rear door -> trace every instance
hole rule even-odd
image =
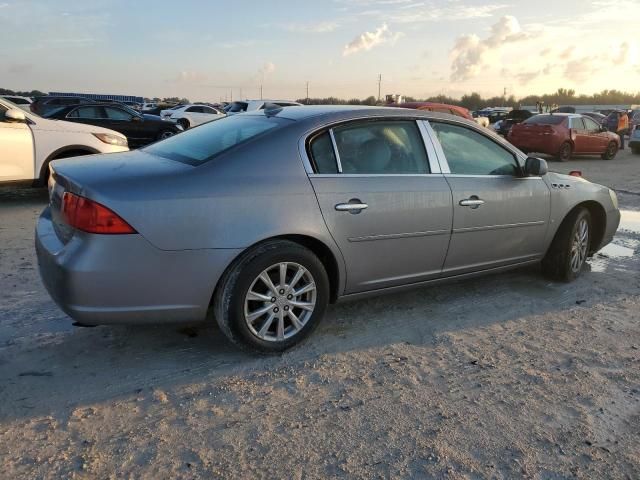
[[[450,237],[452,217],[451,191],[440,170],[432,144],[423,142],[423,125],[413,120],[351,121],[318,133],[309,142],[309,155],[315,170],[309,177],[315,190],[324,219],[345,260],[347,272],[346,293],[353,293],[423,281],[440,276]]]
[[[487,134],[466,125],[439,121],[430,121],[438,151],[443,160],[441,164],[453,196],[453,226],[451,240],[443,271],[443,275],[454,275],[519,263],[540,258],[543,254],[544,241],[550,213],[550,191],[541,177],[522,177],[520,165],[514,153]]]
[[[31,129],[29,127],[26,122],[13,122],[6,119],[5,114],[8,108],[0,103],[0,181],[5,181],[28,180],[35,178],[34,147]]]
[[[192,106],[185,110],[186,115],[190,122],[191,126],[199,125],[205,121],[203,111],[203,107],[199,106]]]

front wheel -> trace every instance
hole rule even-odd
[[[578,208],[568,215],[561,225],[542,263],[543,273],[553,279],[568,282],[572,281],[580,275],[589,253],[591,238],[591,217],[589,211],[585,208]]]
[[[267,353],[281,352],[297,344],[309,335],[322,319],[329,300],[329,282],[325,268],[318,258],[309,250],[294,242],[278,240],[264,243],[246,252],[224,275],[214,297],[214,316],[225,335],[235,344],[255,351]]]
[[[184,119],[179,119],[177,123],[185,130],[189,129],[190,125],[189,121],[188,120],[183,118]]]
[[[618,151],[618,147],[617,143],[612,141],[608,145],[606,150],[605,151],[601,156],[601,158],[605,160],[609,160],[613,159],[616,155]]]
[[[570,142],[563,142],[561,146],[560,147],[558,154],[558,159],[563,162],[565,162],[571,159],[572,153],[573,148]]]

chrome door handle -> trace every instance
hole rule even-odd
[[[477,208],[485,203],[484,200],[479,199],[479,198],[474,196],[468,199],[461,200],[459,203],[460,206],[467,206],[473,208]]]
[[[335,205],[335,211],[346,211],[352,213],[358,213],[364,209],[368,208],[368,205],[359,201],[351,203],[342,203]]]

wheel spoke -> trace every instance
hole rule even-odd
[[[301,323],[299,319],[293,312],[294,311],[289,310],[287,313],[292,322],[293,325],[296,330],[299,330],[303,328],[303,324]]]
[[[254,291],[250,291],[247,295],[247,300],[259,301],[266,302],[271,302],[271,300],[272,296],[259,293]]]
[[[281,310],[279,313],[278,319],[277,332],[277,336],[278,340],[283,340],[284,338],[284,312]]]
[[[262,316],[266,313],[272,308],[270,304],[252,312],[247,315],[247,320],[251,323],[252,323],[258,318]]]
[[[270,313],[268,317],[263,324],[260,329],[258,333],[259,336],[264,337],[264,336],[267,332],[272,324],[274,319],[275,319],[275,315],[274,313]]]
[[[293,293],[295,297],[299,297],[301,295],[310,291],[315,290],[315,283],[312,282],[293,292]]]
[[[277,289],[273,283],[271,279],[267,273],[267,271],[265,271],[261,273],[259,278],[261,279],[264,284],[268,287],[271,292],[275,294],[277,291]]]
[[[306,271],[303,267],[299,267],[289,285],[289,289],[293,289],[303,276]]]
[[[292,306],[304,309],[309,311],[313,311],[314,307],[314,303],[305,302],[301,302],[293,300],[289,302],[291,306]]]
[[[280,263],[279,268],[279,288],[284,288],[286,284],[286,276],[288,267],[288,263]]]

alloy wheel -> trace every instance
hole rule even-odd
[[[571,246],[570,262],[572,271],[576,273],[580,271],[586,259],[588,251],[589,241],[589,225],[586,219],[582,218],[578,224],[575,230]]]
[[[280,262],[265,269],[253,281],[246,294],[244,304],[244,317],[249,330],[257,337],[262,340],[276,342],[290,338],[302,330],[313,314],[316,305],[317,289],[314,279],[310,272],[300,264],[291,262]]]

